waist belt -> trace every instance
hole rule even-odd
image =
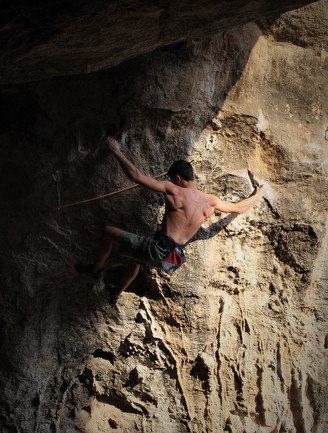
[[[159,231],[156,234],[155,232],[154,238],[157,242],[157,245],[163,250],[167,251],[169,255],[169,253],[175,248],[176,244],[174,240],[170,237],[164,234],[163,232]]]

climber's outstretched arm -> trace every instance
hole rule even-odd
[[[109,136],[105,139],[109,149],[114,155],[118,161],[123,171],[129,179],[136,183],[144,186],[152,190],[165,193],[170,193],[170,189],[172,189],[172,183],[168,181],[159,181],[149,176],[145,175],[130,162],[121,151],[118,142],[114,138]]]
[[[212,195],[210,196],[212,201],[212,206],[217,210],[227,213],[236,213],[240,214],[245,212],[255,205],[263,196],[265,193],[265,186],[263,185],[257,188],[255,193],[249,197],[237,203],[233,203],[221,200],[216,197]]]

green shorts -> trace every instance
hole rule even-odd
[[[161,266],[162,260],[167,257],[174,248],[174,240],[172,245],[164,245],[157,236],[158,234],[151,236],[141,236],[125,231],[121,234],[120,241],[119,254],[123,256],[133,258],[139,263],[143,263],[152,266]]]

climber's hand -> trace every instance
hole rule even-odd
[[[111,136],[107,136],[105,139],[105,140],[110,151],[114,153],[120,151],[120,148],[118,142]]]

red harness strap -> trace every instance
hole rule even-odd
[[[174,249],[163,261],[180,266],[184,263],[186,262],[185,258],[180,255],[176,249]]]

